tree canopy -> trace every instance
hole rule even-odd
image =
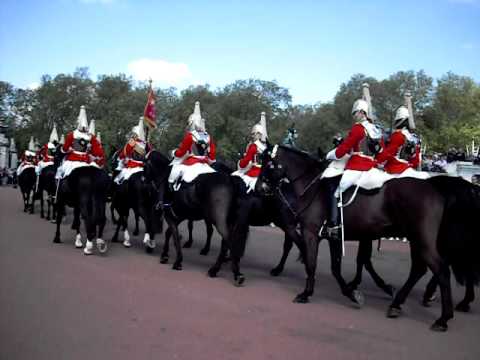
[[[271,141],[278,142],[283,138],[288,127],[294,123],[298,131],[297,145],[308,151],[315,151],[318,147],[330,149],[333,135],[339,133],[344,134],[352,124],[351,107],[354,101],[361,96],[361,84],[368,81],[377,120],[386,128],[390,128],[394,112],[403,102],[403,94],[408,90],[412,92],[418,131],[430,150],[443,152],[452,146],[463,148],[474,139],[480,144],[480,85],[471,78],[448,73],[435,81],[423,71],[400,71],[382,80],[362,74],[355,74],[346,82],[342,84],[331,102],[308,105],[292,105],[291,92],[276,82],[256,79],[238,80],[221,88],[213,89],[208,85],[192,86],[180,92],[173,88],[155,89],[158,128],[150,134],[155,147],[163,151],[171,150],[177,145],[183,135],[188,117],[192,112],[195,101],[201,101],[202,114],[206,120],[207,128],[217,145],[219,158],[233,164],[245,147],[251,126],[259,120],[261,111],[267,112],[268,131]],[[137,82],[123,74],[98,76],[96,81],[92,80],[87,68],[79,68],[72,74],[44,75],[38,88],[34,90],[16,88],[7,82],[0,81],[0,121],[8,126],[8,135],[14,137],[19,150],[25,149],[31,135],[39,139],[40,143],[45,143],[55,122],[59,133],[64,134],[73,129],[81,105],[85,105],[89,119],[95,119],[97,128],[102,134],[102,141],[108,155],[125,144],[127,135],[143,113],[149,84]]]

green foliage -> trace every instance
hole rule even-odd
[[[218,89],[213,89],[208,85],[192,86],[180,92],[173,88],[155,90],[158,128],[150,132],[150,138],[155,147],[165,153],[176,147],[184,134],[188,116],[192,113],[195,101],[201,101],[202,115],[206,120],[207,128],[217,145],[219,158],[234,165],[247,144],[251,127],[259,121],[261,112],[266,111],[270,142],[279,142],[285,136],[287,128],[294,123],[298,131],[297,146],[315,153],[319,147],[326,152],[332,147],[332,137],[338,133],[343,134],[352,126],[351,106],[361,95],[362,83],[369,82],[372,100],[378,120],[385,128],[389,128],[395,111],[403,102],[403,95],[407,89],[412,92],[418,131],[432,151],[445,151],[452,146],[463,148],[473,140],[480,144],[480,86],[470,78],[448,73],[436,82],[423,71],[400,71],[382,80],[357,73],[341,85],[332,102],[301,106],[291,104],[291,96],[288,90],[275,82],[256,79],[239,80]],[[74,128],[81,104],[86,106],[88,118],[96,120],[97,131],[102,132],[102,141],[108,155],[125,144],[128,134],[143,113],[147,97],[148,84],[135,82],[124,74],[99,76],[96,81],[91,79],[87,68],[78,68],[73,74],[43,75],[40,87],[34,90],[17,89],[7,82],[0,82],[0,121],[8,126],[8,135],[14,136],[20,151],[25,148],[31,135],[39,139],[41,143],[46,143],[54,122],[60,134],[65,134]]]

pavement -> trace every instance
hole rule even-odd
[[[365,273],[361,288],[367,300],[362,309],[357,309],[343,296],[330,272],[328,245],[322,241],[319,252],[316,291],[309,304],[296,304],[291,301],[303,288],[305,276],[302,264],[296,261],[298,252],[293,250],[281,277],[270,277],[269,272],[279,259],[282,251],[283,234],[276,228],[252,228],[245,256],[241,264],[246,280],[245,287],[234,287],[228,264],[215,280],[206,276],[207,269],[214,261],[219,249],[219,236],[214,234],[211,253],[207,256],[198,255],[206,237],[203,222],[196,223],[193,248],[184,250],[183,272],[170,269],[175,249],[170,250],[170,265],[159,264],[159,249],[152,255],[146,254],[141,243],[142,235],[132,238],[133,247],[127,250],[120,243],[112,244],[107,256],[84,256],[82,250],[74,249],[74,232],[69,229],[70,215],[62,226],[62,244],[52,244],[55,226],[36,215],[23,213],[20,191],[9,187],[0,187],[0,359],[67,359],[193,359],[197,360],[240,359],[384,359],[480,359],[480,303],[474,301],[471,313],[456,313],[447,333],[434,333],[428,328],[440,314],[440,304],[435,302],[431,308],[421,307],[420,300],[428,277],[423,278],[412,292],[404,307],[404,315],[397,319],[388,319],[385,315],[390,300]],[[400,241],[383,241],[381,253],[374,252],[373,262],[379,274],[398,288],[406,279],[410,265],[408,244]],[[344,261],[344,277],[352,279],[355,268],[356,243],[347,243]],[[459,301],[463,296],[464,288],[453,284],[454,300]],[[108,223],[105,239],[112,237],[113,225]],[[157,244],[163,245],[163,235],[157,236]],[[180,229],[186,239],[186,227],[184,223]]]

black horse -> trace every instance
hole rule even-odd
[[[61,221],[65,213],[65,205],[74,208],[74,222],[71,227],[77,229],[77,241],[80,227],[80,215],[84,222],[87,238],[87,245],[84,250],[85,255],[91,254],[91,247],[95,238],[97,248],[100,253],[105,253],[108,248],[107,243],[102,239],[104,227],[106,222],[105,210],[106,206],[107,195],[109,191],[109,179],[107,173],[103,170],[93,166],[87,166],[74,169],[68,176],[60,181],[56,194],[56,208],[57,206],[56,231],[53,243],[61,243],[60,229]],[[54,163],[56,169],[59,167],[63,157],[62,151],[56,151]]]
[[[178,230],[178,225],[185,220],[205,220],[213,225],[222,237],[221,251],[213,268],[224,262],[227,252],[231,245],[231,235],[233,235],[231,226],[232,222],[230,217],[235,198],[235,190],[231,181],[230,176],[219,172],[205,174],[201,174],[192,182],[188,184],[182,184],[180,189],[172,194],[171,206],[165,207],[164,215],[174,239],[177,257],[172,267],[175,270],[181,270],[183,258]],[[171,169],[169,160],[157,151],[151,151],[148,156],[145,163],[145,175],[157,192],[157,207],[163,207],[164,195],[168,188],[168,178]],[[239,271],[238,264],[239,258],[232,257],[232,267],[235,283],[241,285],[245,279]]]
[[[408,280],[396,295],[388,311],[388,317],[397,317],[401,312],[401,306],[415,284],[424,274],[428,266],[435,276],[440,286],[442,299],[442,315],[432,326],[433,330],[446,331],[447,321],[453,317],[453,309],[450,284],[450,273],[448,264],[443,260],[437,249],[437,241],[443,216],[445,204],[442,195],[428,182],[411,178],[392,179],[377,191],[359,191],[354,202],[344,209],[345,239],[356,239],[361,242],[383,237],[407,237],[410,241],[412,265]],[[307,275],[306,288],[295,298],[295,302],[307,302],[314,290],[316,265],[318,252],[318,234],[325,224],[328,214],[329,187],[326,179],[319,179],[328,162],[322,162],[323,166],[319,166],[317,162],[301,151],[281,146],[269,146],[264,153],[261,177],[257,183],[257,191],[267,191],[276,187],[285,178],[291,182],[298,199],[298,219],[302,227],[305,244],[305,264]],[[340,286],[342,293],[356,303],[359,301],[358,292],[347,285],[341,274],[342,245],[340,241],[330,241],[331,269],[333,274]],[[348,189],[342,198],[348,199],[352,197],[354,189]]]
[[[43,218],[45,217],[44,212],[44,191],[47,195],[47,211],[46,220],[55,219],[56,217],[56,211],[54,203],[54,199],[56,190],[56,184],[55,177],[56,171],[53,164],[43,168],[38,177],[38,186],[36,194],[36,198],[40,200],[40,217]]]
[[[150,182],[145,181],[145,177],[143,171],[131,174],[130,178],[119,185],[115,184],[112,199],[112,207],[119,213],[119,217],[114,235],[111,241],[117,241],[120,227],[124,233],[124,246],[130,247],[130,238],[127,227],[128,225],[128,218],[130,209],[133,209],[135,215],[139,215],[143,219],[145,226],[145,234],[143,242],[146,250],[148,253],[152,252],[156,245],[154,240],[155,232],[153,227],[154,207],[154,196],[152,186]]]
[[[437,176],[428,180],[445,198],[446,208],[438,242],[439,252],[451,267],[452,271],[456,278],[457,282],[466,287],[465,296],[455,307],[456,311],[468,312],[470,308],[470,303],[475,299],[474,286],[478,285],[480,276],[480,265],[478,259],[480,248],[477,231],[477,220],[480,209],[480,187],[472,184],[461,178],[444,176]],[[433,295],[438,285],[437,279],[433,276],[426,288],[422,302],[424,306],[429,306]]]
[[[31,166],[33,167],[28,167],[22,171],[18,177],[18,184],[20,188],[22,195],[24,203],[24,212],[29,211],[30,215],[34,213],[34,198],[35,192],[36,178],[35,167]]]

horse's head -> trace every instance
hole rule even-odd
[[[168,182],[168,178],[171,169],[168,158],[161,154],[160,152],[153,150],[147,154],[144,164],[144,176],[147,183],[151,184],[153,192],[155,207],[156,210],[160,210],[163,206],[163,200],[165,195],[166,187]]]
[[[265,195],[269,195],[276,189],[280,186],[281,182],[286,179],[285,165],[282,164],[282,160],[279,155],[279,145],[272,145],[267,141],[267,146],[262,155],[262,167],[261,172],[257,181],[255,190],[259,193]]]
[[[288,181],[293,184],[296,183],[300,184],[307,183],[302,186],[307,186],[308,182],[317,177],[322,173],[328,165],[329,161],[315,158],[303,151],[294,148],[277,145],[272,146],[267,142],[267,147],[262,156],[262,169],[255,190],[265,195],[270,194],[279,188],[282,182]]]

